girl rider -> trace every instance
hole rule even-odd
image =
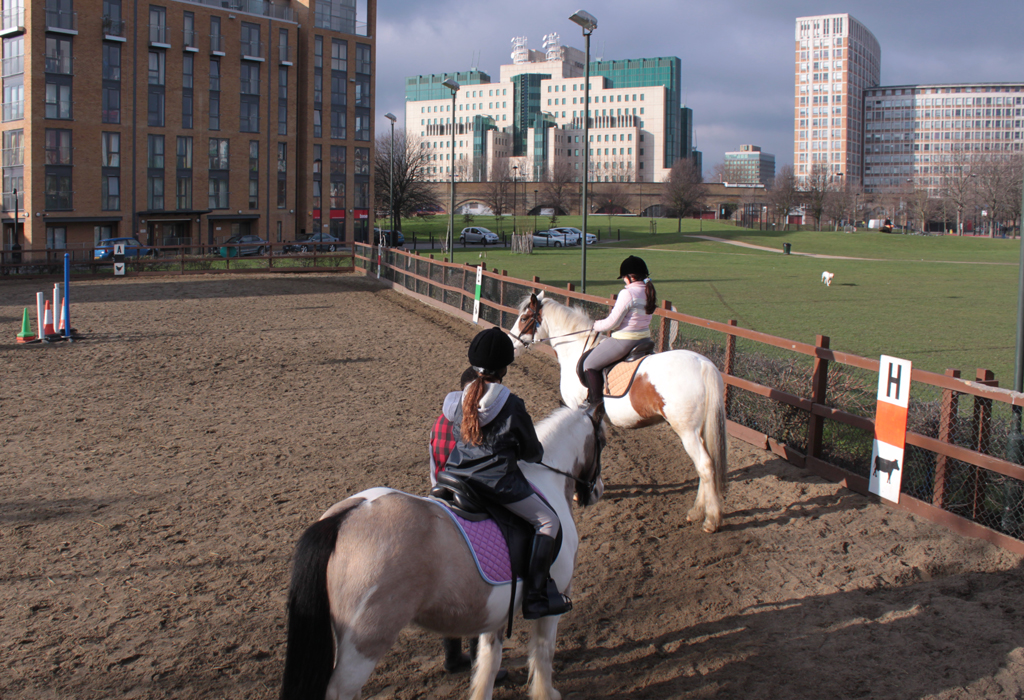
[[[602,341],[589,355],[584,363],[584,374],[588,391],[588,404],[595,406],[603,401],[603,368],[623,358],[640,342],[650,337],[650,325],[653,313],[657,305],[656,291],[650,279],[646,264],[640,257],[629,256],[620,265],[619,276],[627,286],[618,293],[615,304],[607,318],[594,322],[593,328],[595,332],[613,331],[610,337]]]
[[[469,346],[468,358],[477,376],[463,391],[450,393],[444,403],[444,415],[452,422],[456,445],[447,460],[445,470],[469,483],[478,495],[500,505],[531,524],[535,529],[527,575],[524,580],[523,617],[529,619],[561,614],[571,609],[571,601],[551,587],[553,594],[548,594],[549,571],[560,526],[557,515],[534,491],[518,467],[518,460],[537,462],[543,458],[543,449],[523,401],[501,383],[514,357],[513,341],[500,329],[495,327],[478,333]]]

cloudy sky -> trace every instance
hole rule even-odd
[[[825,3],[808,0],[719,0],[710,3],[685,0],[570,0],[378,0],[377,37],[377,127],[382,133],[389,124],[383,115],[391,111],[404,121],[404,81],[406,76],[478,68],[498,80],[500,65],[510,63],[511,37],[527,35],[531,49],[542,50],[543,35],[557,31],[564,45],[585,48],[580,29],[567,18],[579,8],[589,12],[599,20],[591,42],[592,60],[677,56],[682,60],[682,93],[686,105],[693,109],[696,146],[702,151],[705,173],[741,144],[753,143],[776,155],[777,167],[792,163],[794,56],[795,17],[847,12],[870,28],[882,48],[882,84],[1024,81],[1024,1],[1015,0],[850,0],[844,3]]]

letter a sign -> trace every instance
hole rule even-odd
[[[904,455],[912,365],[910,361],[883,355],[880,359],[880,367],[872,454],[869,477],[869,492],[891,501],[899,503],[900,487],[904,464]]]

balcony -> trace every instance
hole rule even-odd
[[[286,45],[282,46],[278,45],[278,60],[280,64],[287,65],[292,65],[291,54],[291,47]]]
[[[12,211],[24,212],[24,194],[19,191],[16,196],[14,191],[4,191],[2,194],[2,201],[3,211]]]
[[[169,42],[170,30],[166,25],[152,24],[149,27],[149,45],[153,47],[162,48],[170,48],[170,40]]]
[[[24,26],[24,8],[12,8],[10,9],[4,9],[0,14],[0,34],[8,34],[23,33],[25,29]]]
[[[241,41],[241,54],[243,59],[256,60],[263,61],[264,51],[264,44],[260,41]]]
[[[11,56],[13,57],[3,58],[0,64],[0,77],[7,77],[24,73],[24,56]]]
[[[7,102],[2,104],[2,121],[5,122],[20,120],[24,118],[24,100],[14,100],[16,101]]]
[[[77,35],[77,13],[75,12],[52,10],[46,10],[45,15],[47,31]]]
[[[198,32],[194,30],[183,29],[183,46],[185,51],[197,52],[198,50],[197,44],[198,36]]]
[[[73,61],[71,56],[56,54],[46,54],[44,64],[44,70],[48,73],[71,75],[72,71]]]
[[[103,33],[105,37],[109,37],[125,39],[125,29],[126,23],[124,20],[114,19],[109,16],[103,16],[102,23]]]
[[[211,54],[222,56],[225,55],[224,46],[224,37],[219,34],[211,34],[210,37]]]
[[[24,163],[24,148],[20,146],[16,147],[6,148],[2,149],[2,167],[13,167],[22,166]]]

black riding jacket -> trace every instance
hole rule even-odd
[[[457,444],[448,459],[445,470],[470,482],[480,495],[501,504],[512,503],[528,497],[535,492],[519,469],[518,461],[539,462],[543,457],[543,446],[537,437],[532,420],[526,409],[523,400],[505,389],[504,403],[493,417],[487,416],[485,411],[481,411],[482,420],[486,417],[490,418],[481,428],[481,441],[479,445],[470,445],[464,442],[461,435],[461,424],[463,416],[462,403],[460,398],[450,419]]]

